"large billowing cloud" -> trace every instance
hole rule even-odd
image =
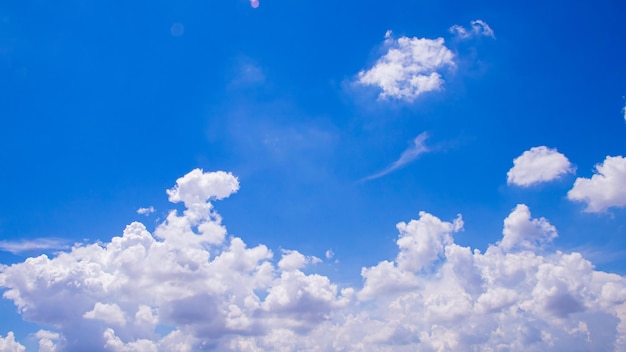
[[[384,44],[387,51],[375,64],[372,68],[359,72],[357,82],[362,85],[375,86],[381,90],[379,97],[382,99],[391,98],[410,102],[425,92],[440,90],[444,82],[440,71],[446,68],[455,66],[453,53],[446,47],[442,38],[435,39],[419,38],[414,37],[410,38],[405,36],[395,39],[391,35],[391,31],[387,31]]]
[[[225,172],[205,173],[197,169],[182,177],[168,193],[173,202],[183,201],[187,208],[181,215],[174,210],[152,235],[140,222],[128,225],[121,235],[104,244],[78,245],[51,258],[44,255],[13,265],[0,267],[0,286],[25,318],[51,328],[34,334],[40,341],[41,351],[296,351],[437,351],[508,350],[541,351],[592,350],[626,350],[626,277],[597,271],[579,254],[549,250],[551,242],[558,233],[546,218],[533,219],[527,206],[518,204],[504,222],[502,239],[483,252],[456,244],[453,236],[464,228],[461,216],[449,222],[422,211],[416,220],[398,223],[398,255],[371,267],[362,269],[363,287],[341,287],[328,277],[310,272],[321,259],[292,250],[283,250],[279,259],[264,244],[249,248],[241,238],[229,237],[210,201],[227,197],[238,189],[237,178]],[[21,351],[10,333],[1,342]]]
[[[519,186],[526,187],[539,183],[551,181],[574,171],[574,169],[567,158],[556,150],[543,146],[534,147],[513,160],[514,166],[507,172],[507,183]]]
[[[585,211],[590,212],[602,212],[611,207],[622,207],[626,206],[626,158],[619,156],[612,157],[608,155],[603,163],[596,165],[596,173],[590,178],[577,178],[572,189],[568,193],[568,199],[575,201],[581,201],[587,204]]]

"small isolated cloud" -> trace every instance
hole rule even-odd
[[[146,208],[142,207],[137,210],[137,213],[141,215],[145,215],[147,216],[155,212],[155,208],[152,206]]]
[[[401,155],[400,158],[383,171],[377,173],[367,177],[362,180],[365,181],[374,179],[379,178],[386,175],[411,162],[416,159],[420,155],[429,151],[429,148],[425,146],[425,141],[429,136],[427,132],[423,132],[412,140],[412,145],[405,150]]]
[[[38,239],[29,240],[11,241],[0,241],[0,251],[9,252],[13,254],[18,254],[26,252],[44,251],[53,250],[59,250],[68,249],[69,247],[65,241],[57,239],[51,238],[40,238]]]
[[[624,119],[626,122],[626,105],[622,110],[622,111],[624,115]]]
[[[325,255],[326,259],[330,259],[334,257],[335,254],[332,249],[328,249],[325,253]]]
[[[256,9],[257,8],[261,5],[260,4],[259,0],[250,0],[250,3],[251,7]]]
[[[281,259],[277,264],[280,269],[287,271],[299,270],[309,264],[316,264],[321,262],[321,259],[314,256],[305,256],[299,252],[295,250],[283,250]]]
[[[469,29],[464,28],[463,26],[457,25],[450,27],[449,31],[461,39],[467,39],[473,37],[485,36],[490,37],[495,39],[495,35],[493,31],[487,23],[479,19],[470,22],[471,26]]]
[[[551,149],[545,146],[540,146],[532,148],[513,160],[514,166],[507,172],[507,183],[519,186],[526,187],[539,183],[551,181],[560,177],[568,173],[573,173],[575,170],[567,158],[555,149]]]
[[[442,38],[433,39],[419,38],[414,37],[410,38],[405,36],[395,39],[391,36],[391,31],[387,31],[384,44],[388,51],[368,70],[364,70],[358,73],[357,83],[368,86],[374,86],[381,89],[379,96],[380,99],[392,98],[411,102],[426,92],[440,90],[444,82],[440,71],[447,67],[455,67],[453,53],[445,46]]]
[[[585,202],[587,205],[585,212],[602,212],[611,207],[622,207],[626,206],[626,159],[622,156],[607,156],[603,163],[595,166],[595,174],[590,178],[577,178],[572,189],[567,194],[568,200]]]

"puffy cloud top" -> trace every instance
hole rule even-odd
[[[596,165],[596,173],[590,178],[577,178],[572,189],[568,193],[568,199],[575,201],[581,201],[587,204],[585,211],[590,212],[602,212],[611,207],[621,207],[626,206],[626,158],[619,156],[612,157],[608,155],[603,163]]]
[[[392,38],[391,31],[387,31],[384,45],[388,50],[376,63],[371,69],[359,72],[357,82],[364,85],[372,85],[381,89],[380,98],[393,98],[410,102],[424,93],[441,89],[444,81],[439,71],[447,67],[455,67],[453,53],[445,46],[442,38],[434,39],[407,37],[403,36],[397,39]]]
[[[531,219],[530,209],[525,204],[518,204],[512,212],[504,221],[503,238],[499,245],[504,249],[509,250],[514,248],[531,249],[540,248],[543,244],[551,242],[557,235],[556,228],[549,223],[545,218],[535,219]]]
[[[188,208],[198,204],[203,204],[207,201],[213,199],[220,200],[225,198],[238,191],[239,185],[237,178],[230,173],[221,171],[205,173],[200,169],[195,169],[190,172],[176,181],[176,186],[166,191],[171,202],[183,202]]]
[[[537,183],[546,182],[556,179],[565,174],[574,172],[574,168],[566,157],[555,149],[551,149],[545,146],[534,147],[513,160],[514,166],[507,172],[507,183],[523,187],[527,187]]]
[[[3,338],[0,334],[0,351],[5,352],[21,352],[25,351],[25,347],[17,342],[16,343],[15,338],[13,332],[9,332],[5,338]]]

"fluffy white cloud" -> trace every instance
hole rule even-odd
[[[176,187],[166,191],[171,202],[183,202],[187,208],[191,208],[199,204],[204,206],[208,200],[218,200],[223,199],[238,191],[239,185],[237,178],[231,174],[222,171],[205,173],[200,169],[195,169],[184,176],[176,180]]]
[[[17,342],[15,340],[14,333],[12,332],[8,332],[6,337],[4,339],[0,334],[0,351],[5,352],[21,352],[25,351],[25,347]]]
[[[53,332],[45,330],[40,330],[34,335],[39,341],[39,352],[57,352],[57,343],[61,338],[60,334]]]
[[[126,319],[123,312],[120,307],[116,304],[105,304],[97,302],[92,310],[84,314],[82,318],[91,319],[96,319],[101,320],[107,323],[115,325],[122,325],[126,324]],[[139,310],[136,314],[140,314]]]
[[[293,250],[284,250],[281,260],[277,264],[279,268],[286,271],[297,270],[301,269],[308,264],[313,264],[320,263],[322,260],[314,256],[305,256],[297,251]]]
[[[495,39],[495,35],[493,31],[487,23],[479,19],[470,22],[472,28],[467,29],[459,25],[455,25],[450,27],[449,31],[454,34],[458,37],[462,39],[467,39],[472,37],[481,36],[485,36],[490,37]]]
[[[527,187],[537,183],[546,182],[556,179],[568,173],[573,173],[574,169],[567,158],[556,150],[543,146],[534,147],[513,160],[514,166],[507,172],[507,183],[523,187]]]
[[[572,189],[568,193],[568,199],[575,201],[581,201],[587,204],[585,211],[590,212],[602,212],[611,207],[621,207],[626,206],[626,158],[619,156],[612,157],[608,155],[603,163],[595,166],[596,172],[590,179],[586,178],[577,178]]]
[[[422,211],[417,220],[398,223],[397,256],[362,270],[363,287],[342,287],[324,275],[303,273],[303,268],[321,260],[294,250],[284,250],[277,263],[268,247],[261,245],[250,248],[240,238],[232,237],[217,241],[200,228],[225,229],[209,201],[237,188],[228,174],[195,172],[180,179],[175,190],[183,195],[189,186],[200,193],[199,199],[187,194],[182,201],[192,207],[180,214],[174,211],[152,234],[140,223],[132,223],[111,242],[76,246],[51,258],[44,255],[9,266],[0,266],[0,287],[5,289],[3,297],[12,301],[24,318],[53,328],[37,332],[41,351],[285,351],[304,350],[327,351],[431,351],[514,350],[537,351],[588,350],[626,350],[626,277],[595,271],[593,265],[579,254],[550,251],[550,243],[556,236],[556,230],[545,218],[533,219],[527,206],[519,204],[504,221],[503,238],[484,252],[455,244],[454,235],[463,229],[461,217],[448,222]],[[24,351],[10,332],[5,339],[0,337],[0,351]]]
[[[530,249],[540,248],[543,244],[548,243],[558,236],[556,228],[549,223],[545,218],[535,219],[531,219],[530,209],[525,204],[518,204],[512,212],[504,221],[503,239],[500,243],[500,247],[507,250],[515,248]]]
[[[455,66],[453,53],[445,46],[443,38],[433,39],[400,36],[397,40],[391,37],[391,31],[387,31],[384,45],[389,50],[368,70],[359,72],[357,82],[363,85],[375,86],[381,89],[380,98],[393,98],[410,102],[425,92],[440,90],[444,82],[440,71],[446,68]]]
[[[183,201],[187,207],[182,215],[173,210],[164,222],[151,235],[144,225],[136,222],[127,226],[121,237],[114,237],[106,244],[76,245],[69,251],[50,258],[45,255],[27,259],[24,263],[0,267],[0,286],[8,289],[3,296],[13,301],[25,318],[57,329],[64,338],[57,340],[61,350],[118,351],[138,350],[171,350],[169,346],[179,346],[172,350],[196,350],[197,346],[211,346],[221,343],[222,337],[231,334],[262,335],[267,328],[309,329],[334,309],[345,305],[348,301],[328,278],[318,275],[307,275],[298,270],[307,264],[321,262],[319,258],[303,255],[296,251],[286,251],[276,267],[272,262],[273,253],[263,245],[250,248],[239,238],[224,239],[226,231],[209,200],[224,198],[239,188],[236,178],[224,172],[210,173],[194,170],[177,181],[177,185],[168,191],[171,201]],[[158,337],[154,331],[159,328],[173,330],[169,335]],[[53,343],[49,337],[45,344]]]

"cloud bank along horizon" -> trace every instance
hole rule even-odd
[[[192,351],[206,349],[248,351],[274,350],[367,351],[462,350],[491,346],[514,350],[622,350],[626,348],[626,277],[599,271],[579,253],[556,250],[552,244],[559,232],[546,218],[533,216],[528,206],[518,203],[504,220],[501,239],[483,251],[455,244],[454,234],[464,229],[462,215],[447,221],[422,210],[416,219],[397,223],[397,255],[361,270],[363,287],[343,286],[315,272],[315,266],[323,260],[292,249],[276,254],[263,244],[249,248],[242,238],[229,236],[212,202],[229,197],[240,189],[237,177],[224,171],[208,172],[196,168],[176,181],[176,186],[166,191],[171,202],[185,205],[182,214],[173,209],[151,234],[141,222],[130,223],[119,237],[114,237],[108,242],[76,245],[51,257],[44,255],[0,268],[0,286],[24,318],[50,328],[34,333],[42,351],[68,350],[113,351]],[[602,191],[626,166],[626,158],[608,157],[591,179],[577,179],[570,198],[587,202],[587,212],[622,205],[623,199],[602,199]],[[517,159],[512,172],[524,175],[524,168],[535,169],[535,158],[555,158],[557,151],[535,146]],[[24,348],[9,331],[0,341],[0,351],[23,351]],[[545,183],[550,177],[542,174],[538,180]],[[552,180],[562,173],[550,172]],[[328,250],[327,261],[335,255]],[[561,172],[569,164],[560,163]]]

